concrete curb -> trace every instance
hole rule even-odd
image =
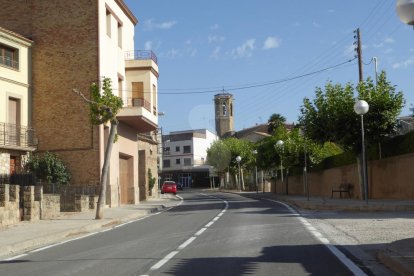
[[[378,252],[377,257],[380,261],[392,270],[402,275],[414,275],[414,245],[413,247],[414,242],[414,238],[409,238],[411,239],[407,239],[396,241],[388,245],[386,250]]]

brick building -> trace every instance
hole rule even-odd
[[[32,52],[32,75],[33,125],[37,131],[39,152],[50,151],[56,153],[64,160],[73,176],[71,185],[98,185],[104,158],[104,148],[110,125],[102,126],[93,126],[89,120],[89,108],[81,98],[71,91],[76,87],[88,97],[91,82],[99,82],[104,76],[112,79],[113,92],[123,99],[124,106],[118,115],[118,140],[112,151],[106,203],[112,205],[135,203],[146,198],[148,190],[140,193],[140,187],[148,188],[147,177],[139,177],[138,172],[147,172],[149,165],[154,173],[157,169],[156,162],[147,160],[156,160],[156,143],[139,142],[138,133],[150,133],[156,130],[158,124],[157,103],[157,90],[158,68],[156,56],[150,51],[134,51],[134,27],[139,22],[122,0],[80,0],[76,1],[58,0],[20,0],[12,1],[0,0],[0,26],[16,32],[33,41]]]

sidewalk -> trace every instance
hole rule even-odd
[[[316,210],[349,211],[347,212],[405,212],[414,211],[414,200],[411,201],[407,200],[403,201],[399,200],[369,200],[367,205],[366,201],[343,198],[317,197],[310,197],[309,200],[305,196],[283,195],[276,195],[272,193],[250,192],[245,194],[254,197],[270,198],[271,199],[285,202],[299,209]],[[377,257],[382,263],[395,272],[401,275],[414,275],[414,230],[410,233],[406,234],[410,236],[409,238],[392,242],[387,245],[385,250],[378,252]]]
[[[0,228],[0,259],[17,255],[32,250],[41,246],[55,243],[74,238],[79,235],[83,235],[110,227],[154,213],[177,204],[179,200],[171,195],[165,194],[158,199],[146,201],[137,205],[127,205],[119,207],[104,209],[104,218],[101,220],[95,220],[95,212],[69,213],[65,213],[60,216],[53,219],[30,222],[25,221],[5,228]]]

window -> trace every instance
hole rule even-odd
[[[170,160],[163,160],[163,167],[165,168],[169,168],[170,166]]]
[[[121,48],[122,48],[122,24],[118,22],[118,47]]]
[[[108,10],[106,10],[106,32],[109,37],[111,37],[111,12]]]
[[[191,158],[184,158],[184,165],[187,166],[191,166]]]
[[[177,145],[175,151],[178,152],[180,151],[180,147],[178,146]]]
[[[123,80],[122,78],[118,78],[118,97],[122,98],[123,90]]]
[[[183,153],[191,153],[191,146],[184,146],[183,149]]]
[[[164,149],[164,153],[167,154],[171,153],[170,152],[170,147],[165,147]]]
[[[227,116],[227,107],[225,103],[226,102],[223,102],[222,107],[222,112],[223,116]]]
[[[176,159],[176,164],[179,165],[180,163],[180,159]]]
[[[13,48],[0,44],[0,64],[16,69],[19,69],[19,60],[18,49]]]

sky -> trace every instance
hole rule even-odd
[[[403,91],[406,103],[401,116],[412,114],[409,108],[414,102],[414,29],[401,22],[396,12],[394,0],[246,0],[124,0],[139,21],[135,28],[135,50],[151,50],[157,55],[160,75],[158,81],[158,110],[165,113],[158,118],[164,134],[175,131],[205,128],[215,133],[214,112],[214,95],[226,91],[234,96],[234,122],[236,131],[267,122],[271,114],[278,113],[285,117],[288,123],[297,122],[304,97],[314,100],[316,87],[324,87],[328,81],[344,85],[348,82],[358,84],[358,62],[354,57],[354,30],[360,29],[362,47],[363,77],[375,79],[374,56],[377,60],[378,73],[384,69],[391,84],[396,86],[398,91]]]

